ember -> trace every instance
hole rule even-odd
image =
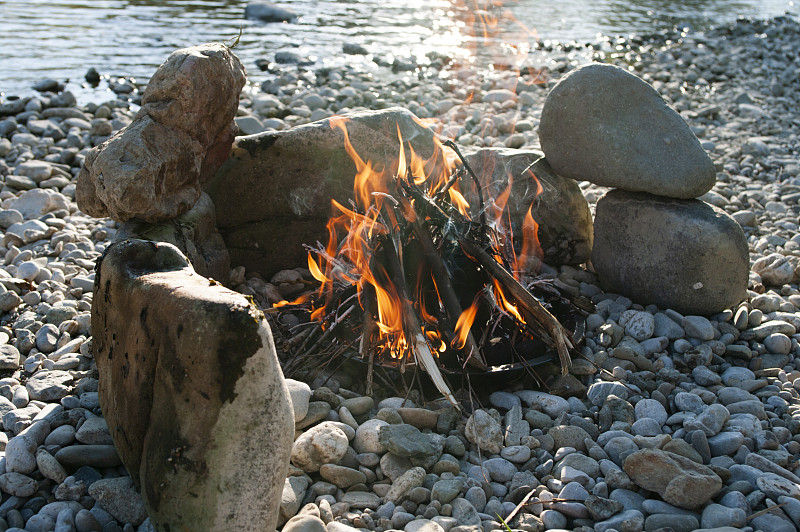
[[[276,303],[276,312],[307,312],[308,322],[298,326],[284,348],[293,356],[284,369],[288,375],[314,368],[341,356],[358,356],[368,363],[367,392],[371,392],[374,364],[404,371],[421,367],[448,401],[457,404],[443,373],[466,372],[468,367],[480,371],[517,362],[529,369],[531,355],[555,349],[564,375],[572,364],[569,351],[577,345],[574,337],[549,310],[555,305],[577,315],[581,302],[566,301],[552,284],[532,278],[541,264],[542,253],[537,237],[537,225],[529,209],[517,238],[505,209],[513,181],[511,175],[505,192],[484,202],[481,183],[452,141],[438,142],[434,156],[425,161],[405,146],[398,127],[401,150],[396,161],[386,167],[361,159],[349,142],[345,119],[335,119],[330,125],[343,131],[346,150],[356,165],[353,199],[349,208],[332,200],[334,214],[328,224],[328,243],[309,247],[308,267],[320,286],[292,302]],[[477,205],[472,207],[462,192],[462,179],[475,190]]]

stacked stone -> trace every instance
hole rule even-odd
[[[135,238],[172,243],[185,253],[198,273],[226,281],[229,269],[229,257],[216,228],[214,205],[200,188],[227,158],[237,130],[233,119],[238,107],[238,97],[246,81],[246,73],[239,59],[223,44],[207,44],[174,51],[154,74],[142,97],[142,105],[132,122],[89,153],[77,179],[76,200],[80,209],[91,216],[108,217],[123,224],[118,239]]]
[[[234,120],[246,75],[240,60],[223,44],[209,44],[175,51],[155,73],[143,95],[141,108],[130,124],[88,153],[77,180],[76,199],[82,212],[122,223],[115,242],[96,263],[96,295],[104,304],[93,306],[94,347],[99,377],[99,403],[120,459],[130,474],[129,488],[141,488],[144,505],[156,530],[185,529],[227,531],[269,527],[275,522],[291,444],[291,407],[266,318],[251,301],[205,277],[229,280],[229,256],[216,227],[214,204],[200,188],[228,157],[237,130]]]
[[[542,149],[555,172],[563,176],[614,188],[598,201],[595,214],[592,262],[604,288],[645,304],[653,304],[688,314],[711,315],[745,299],[749,269],[747,240],[739,224],[722,210],[697,199],[711,189],[716,179],[715,166],[689,127],[649,84],[622,68],[605,64],[591,64],[570,73],[553,88],[544,103],[539,130]]]

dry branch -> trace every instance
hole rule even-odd
[[[369,283],[363,288],[362,298],[363,310],[364,308],[363,318],[362,335],[360,340],[359,351],[362,360],[368,358],[366,395],[371,395],[372,391],[375,348],[371,337],[377,332],[378,328],[374,317],[376,300],[374,288]]]
[[[452,325],[456,323],[463,311],[451,282],[449,273],[435,247],[429,232],[423,227],[413,206],[407,199],[403,198],[400,203],[403,215],[408,222],[422,247],[426,262],[430,268],[443,307]],[[463,350],[465,354],[465,362],[485,371],[488,367],[485,360],[478,347],[471,332],[468,332]]]
[[[391,273],[401,301],[406,338],[412,343],[412,351],[417,362],[423,367],[438,390],[446,398],[460,411],[460,406],[443,377],[432,352],[423,333],[418,317],[410,301],[401,264],[393,244],[386,240],[385,253],[388,269]]]
[[[525,319],[528,324],[539,323],[546,331],[555,344],[561,364],[562,374],[566,376],[571,366],[571,359],[567,349],[573,347],[571,335],[549,311],[543,307],[539,301],[535,298],[500,264],[496,261],[477,244],[465,238],[458,238],[459,243],[466,254],[476,260],[490,275],[496,279],[521,308],[526,318],[530,317],[534,320]]]

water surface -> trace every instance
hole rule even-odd
[[[293,51],[312,63],[311,67],[350,65],[356,68],[374,68],[374,55],[390,62],[396,57],[424,61],[427,53],[434,51],[479,62],[487,57],[514,56],[539,40],[597,42],[598,35],[645,33],[676,25],[699,29],[734,20],[737,16],[770,17],[788,13],[797,17],[798,9],[791,0],[573,0],[379,0],[296,0],[275,2],[299,15],[295,23],[263,23],[244,19],[245,0],[0,0],[0,90],[6,94],[30,94],[32,84],[46,77],[69,82],[68,87],[83,100],[102,98],[107,83],[92,91],[82,78],[90,66],[107,77],[132,76],[145,81],[172,50],[190,45],[233,38],[242,30],[241,39],[236,51],[248,69],[251,81],[257,83],[269,76],[254,65],[257,59],[273,60],[277,51]],[[371,54],[366,56],[343,55],[341,46],[346,42],[363,45]]]

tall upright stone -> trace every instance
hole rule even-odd
[[[280,500],[289,461],[294,431],[293,411],[267,323],[262,313],[243,296],[193,272],[186,258],[171,244],[139,240],[129,240],[111,245],[98,263],[92,312],[93,346],[99,372],[101,407],[121,459],[141,492],[152,521],[159,532],[182,530],[211,530],[229,532],[244,530],[273,530],[277,523]]]

